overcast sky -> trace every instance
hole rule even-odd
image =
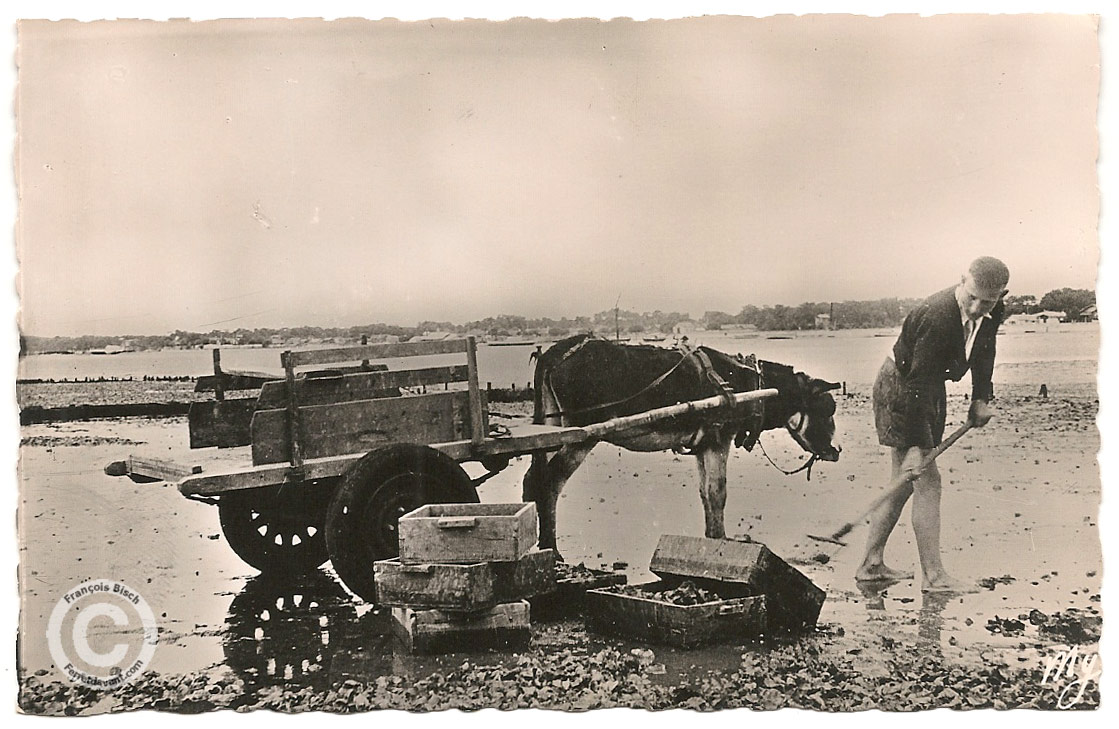
[[[995,254],[1010,264],[1012,292],[1040,295],[1059,287],[1095,288],[1097,259],[1096,114],[1099,71],[1095,20],[1086,16],[965,16],[864,18],[837,16],[629,21],[420,23],[288,21],[25,23],[21,26],[17,101],[22,325],[26,334],[159,333],[177,329],[463,321],[504,313],[559,317],[611,309],[737,312],[744,305],[923,296],[951,284],[974,255]]]

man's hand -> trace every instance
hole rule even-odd
[[[969,409],[968,422],[974,427],[983,427],[992,419],[993,413],[986,400],[973,400]]]

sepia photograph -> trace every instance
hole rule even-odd
[[[289,17],[119,18],[117,13],[38,17],[31,7],[13,22],[14,324],[13,495],[16,505],[15,711],[25,715],[192,714],[548,709],[554,714],[602,709],[888,712],[1100,711],[1102,590],[1099,272],[1101,204],[1101,34],[1109,19],[1089,11],[755,14],[745,8],[727,12],[547,13],[334,16],[305,8]]]

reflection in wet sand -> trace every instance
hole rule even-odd
[[[857,581],[857,586],[860,592],[866,600],[866,610],[885,611],[885,598],[887,590],[899,582],[899,580],[881,579],[882,580]]]
[[[958,600],[961,596],[957,593],[939,592],[922,593],[922,601],[918,616],[918,637],[940,656],[942,634],[945,624],[944,609],[954,599]]]
[[[329,686],[332,658],[343,626],[356,620],[356,610],[345,590],[329,576],[321,572],[312,572],[298,577],[260,575],[250,579],[230,604],[223,644],[227,665],[251,687],[279,684],[324,687]]]

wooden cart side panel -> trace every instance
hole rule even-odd
[[[463,339],[436,341],[380,344],[316,350],[294,351],[290,354],[292,367],[300,367],[310,365],[355,361],[444,354],[465,354],[467,342]]]
[[[251,443],[250,425],[253,413],[256,408],[256,398],[213,400],[191,403],[188,412],[188,425],[190,448],[197,449],[217,446],[223,448],[243,446]]]
[[[217,391],[219,388],[224,391],[259,389],[265,383],[280,379],[277,375],[259,372],[235,371],[224,371],[219,374],[199,376],[196,381],[194,392],[200,392]]]
[[[300,422],[299,442],[302,456],[307,459],[336,455],[368,452],[377,446],[388,442],[433,443],[466,440],[470,438],[469,394],[463,390],[408,397],[365,400],[299,408]],[[289,461],[290,455],[287,433],[288,411],[284,409],[257,410],[252,419],[252,457],[254,465]]]
[[[388,396],[394,388],[431,386],[455,382],[466,382],[468,378],[468,369],[466,365],[348,374],[335,377],[301,379],[296,381],[296,397],[300,406],[324,405],[350,401],[374,399]],[[262,410],[283,408],[286,403],[288,385],[284,380],[265,383],[261,390],[257,407]]]

